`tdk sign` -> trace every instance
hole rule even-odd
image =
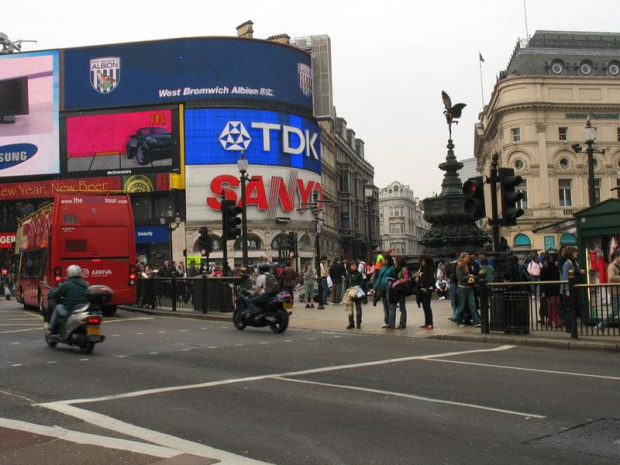
[[[308,129],[302,130],[296,127],[292,126],[260,122],[251,122],[251,128],[261,130],[262,132],[262,150],[266,152],[271,152],[270,131],[282,131],[282,151],[288,154],[295,155],[304,154],[309,157],[319,160],[319,156],[316,149],[318,138],[318,133],[311,133]],[[252,139],[242,122],[238,121],[229,121],[220,135],[219,140],[222,146],[225,150],[234,151],[247,150]]]
[[[0,170],[8,168],[19,164],[33,157],[38,152],[38,147],[35,145],[27,143],[22,143],[20,144],[15,144],[0,146]]]

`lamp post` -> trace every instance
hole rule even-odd
[[[251,180],[247,174],[247,169],[249,164],[245,156],[244,150],[243,152],[242,150],[240,158],[237,163],[240,174],[241,187],[242,211],[242,260],[243,266],[248,267],[248,249],[247,226],[247,216],[246,193],[246,181]]]
[[[584,142],[587,146],[586,150],[588,167],[588,187],[589,207],[594,206],[596,202],[595,189],[594,164],[594,160],[593,153],[599,153],[604,154],[606,150],[595,150],[592,145],[596,142],[597,134],[596,128],[591,126],[590,115],[588,115],[586,125],[583,131]],[[573,144],[572,147],[576,154],[582,152],[582,146],[579,144]]]
[[[167,226],[169,234],[169,253],[170,261],[172,261],[173,257],[172,236],[172,232],[178,228],[182,220],[179,214],[177,213],[173,216],[173,210],[168,210],[168,214],[165,218],[163,212],[159,220],[161,226]]]
[[[368,208],[368,243],[369,241],[368,263],[372,262],[373,242],[373,236],[372,231],[373,233],[372,222],[372,211],[371,207],[374,199],[374,189],[372,185],[370,185],[365,187],[365,196],[367,200]]]

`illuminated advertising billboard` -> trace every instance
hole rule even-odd
[[[62,173],[69,175],[90,176],[135,174],[143,172],[179,172],[179,147],[178,110],[158,109],[148,111],[94,114],[69,117],[63,120],[63,132],[66,136],[66,144],[62,150]]]
[[[313,192],[317,192],[321,200],[323,196],[320,175],[313,171],[293,169],[289,167],[263,166],[249,164],[248,173],[251,179],[246,183],[247,221],[274,221],[279,217],[286,217],[295,222],[310,222],[314,220],[311,211],[305,211],[305,204],[313,201]],[[221,203],[222,193],[228,199],[240,203],[241,197],[241,186],[237,165],[203,166],[186,166],[187,187],[186,192],[186,211],[188,223],[202,224],[206,221],[221,221]]]
[[[0,178],[33,175],[57,174],[59,170],[59,114],[58,53],[54,51],[47,52],[20,53],[13,55],[0,55]]]
[[[65,50],[63,56],[65,97],[63,110],[177,103],[192,100],[253,100],[289,104],[312,113],[312,76],[310,55],[296,48],[266,41],[231,38],[188,38],[79,48]]]
[[[186,109],[184,114],[185,128],[185,165],[203,165],[236,164],[242,150],[250,165],[263,165],[294,168],[312,171],[320,175],[321,171],[320,130],[317,124],[310,119],[291,114],[271,111],[240,109]]]

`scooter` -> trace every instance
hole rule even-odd
[[[237,290],[236,292],[235,309],[233,315],[233,325],[239,330],[243,330],[246,326],[259,327],[269,326],[274,333],[282,333],[288,328],[289,322],[289,317],[292,313],[293,303],[293,298],[291,294],[283,291],[273,297],[261,306],[260,312],[254,315],[248,314],[247,300],[251,297],[247,291]]]
[[[103,285],[91,285],[86,292],[86,297],[89,303],[76,306],[68,317],[60,317],[58,324],[58,333],[50,334],[45,330],[45,339],[48,346],[54,348],[59,343],[78,347],[82,353],[89,354],[93,352],[95,345],[102,342],[106,339],[101,330],[102,316],[102,307],[110,302],[113,296],[113,290]],[[47,311],[45,315],[45,322],[49,323],[53,310],[56,305],[55,299],[49,298]]]

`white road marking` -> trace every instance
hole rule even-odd
[[[167,331],[158,331],[159,334],[163,334]]]
[[[174,449],[192,455],[220,460],[220,465],[264,465],[265,463],[234,454],[180,438],[155,431],[149,430],[138,426],[123,422],[107,416],[61,403],[53,403],[49,404],[42,404],[48,408],[109,430],[117,432],[155,444]]]
[[[55,364],[59,362],[55,361],[49,361],[46,363],[51,364]]]
[[[12,367],[18,367],[22,366],[22,364],[13,364]]]
[[[186,332],[189,330],[183,329],[181,330],[179,331],[181,332]]]
[[[125,358],[128,356],[126,355],[118,355],[117,358]]]
[[[182,349],[182,351],[190,351],[190,349]]]
[[[87,361],[90,359],[79,359],[79,361]]]
[[[113,323],[131,321],[133,321],[154,320],[154,318],[152,317],[137,317],[133,318],[128,318],[109,320],[104,318],[102,323]]]
[[[620,380],[620,377],[579,373],[548,370],[538,369],[507,366],[470,362],[447,360],[440,360],[427,360],[429,361],[447,363],[451,363],[486,367],[511,370],[533,372],[571,376],[594,378],[612,380]]]
[[[20,342],[14,342],[10,343],[10,345],[18,345],[22,343]]]
[[[202,330],[206,330],[209,328],[205,327],[203,328],[200,329]]]
[[[16,323],[0,324],[1,327],[12,326],[12,327],[19,326],[36,326],[41,327],[41,323],[39,322],[37,323]]]
[[[138,335],[142,335],[145,333],[139,332],[134,334]]]
[[[396,397],[401,397],[426,402],[444,404],[483,410],[525,417],[543,419],[547,417],[538,415],[488,407],[480,405],[457,402],[414,395],[395,392],[359,387],[326,383],[280,377],[274,377],[273,379],[295,383],[308,384],[326,387],[366,392]]]
[[[294,342],[291,340],[286,340],[283,342],[287,343]]]
[[[261,344],[269,344],[269,342],[263,341],[261,342],[259,343]]]
[[[115,334],[110,337],[118,337],[121,335],[117,334]]]
[[[447,357],[453,356],[502,351],[511,349],[517,346],[505,345],[496,348],[486,349],[480,349],[405,357],[343,365],[338,365],[292,372],[276,373],[264,375],[259,375],[241,378],[235,378],[209,382],[189,385],[172,386],[161,388],[157,388],[92,398],[75,399],[55,402],[48,404],[40,404],[44,406],[55,404],[61,404],[65,405],[89,403],[112,400],[137,397],[154,394],[180,391],[184,390],[205,388],[233,384],[263,380],[278,377],[291,377],[351,369],[362,368],[423,359]],[[216,349],[216,346],[208,348]]]
[[[149,355],[157,355],[160,353],[158,352],[153,352],[149,353]]]
[[[243,344],[236,344],[235,347],[243,347]]]
[[[162,458],[171,458],[182,454],[183,452],[169,448],[133,441],[78,432],[69,430],[56,426],[52,427],[28,423],[22,421],[0,418],[0,427],[26,432],[49,437],[54,437],[66,441],[80,444],[91,445],[112,449],[125,450],[135,453],[147,455]]]

